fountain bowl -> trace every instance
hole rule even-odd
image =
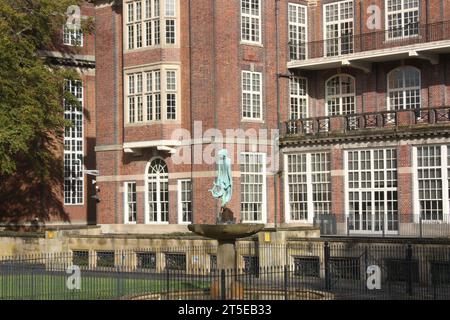
[[[262,230],[265,226],[265,224],[241,224],[193,224],[188,226],[189,230],[197,234],[208,238],[215,239],[221,241],[230,241],[242,238],[248,237],[257,233]]]

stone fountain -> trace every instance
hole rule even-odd
[[[256,234],[264,228],[265,224],[248,224],[236,223],[233,213],[226,205],[231,200],[232,192],[232,187],[231,162],[227,154],[227,150],[223,149],[218,152],[219,157],[217,165],[217,177],[213,187],[210,191],[214,198],[221,199],[222,202],[221,209],[216,218],[216,224],[193,224],[188,226],[189,230],[199,235],[213,239],[218,240],[217,265],[218,270],[237,270],[236,241],[238,239],[247,237]],[[243,299],[244,291],[242,286],[237,282],[233,281],[231,276],[227,276],[225,280],[225,292],[222,293],[226,299]],[[211,292],[213,298],[218,298],[220,287],[219,283],[212,283]]]

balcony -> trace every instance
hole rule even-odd
[[[385,111],[356,114],[351,114],[292,120],[285,122],[281,131],[281,145],[298,144],[322,143],[338,142],[350,140],[368,140],[400,138],[440,135],[450,133],[450,106],[442,106],[444,107],[424,108],[417,110],[407,110]]]
[[[402,59],[415,58],[428,60],[433,64],[439,63],[439,54],[450,53],[450,21],[443,21],[439,22],[421,25],[416,23],[400,28],[379,31],[355,35],[351,34],[336,38],[304,43],[289,43],[290,60],[287,67],[291,69],[318,70],[348,66],[357,68],[370,73],[372,63]]]

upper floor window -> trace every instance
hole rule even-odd
[[[126,24],[126,49],[131,50],[146,47],[158,46],[162,43],[171,45],[176,43],[176,36],[177,0],[143,0],[139,1],[132,1],[127,3],[125,12],[126,16],[125,20]]]
[[[259,44],[261,43],[261,0],[241,0],[241,41]]]
[[[421,95],[420,91],[421,83],[421,74],[419,69],[409,66],[402,67],[392,70],[388,75],[388,109],[391,110],[414,109],[419,109],[421,106]]]
[[[67,205],[76,205],[83,204],[84,198],[84,194],[83,161],[84,157],[83,144],[83,113],[82,108],[73,105],[64,100],[64,118],[71,123],[71,126],[66,126],[64,134],[64,203]],[[83,89],[82,82],[77,80],[66,80],[65,85],[65,91],[70,92],[83,106]]]
[[[242,71],[242,117],[245,119],[262,119],[262,73],[258,72]]]
[[[326,94],[326,106],[328,115],[334,115],[351,114],[356,112],[355,97],[355,81],[353,77],[349,75],[344,74],[340,74],[332,77],[327,81],[325,86]]]
[[[127,123],[131,124],[138,123],[149,123],[157,121],[172,120],[177,119],[179,101],[178,96],[178,70],[166,66],[160,69],[154,69],[131,73],[126,74],[126,95],[125,99],[127,115]]]
[[[63,30],[63,42],[65,45],[76,46],[83,46],[83,34],[81,29],[76,27],[72,28],[65,26],[64,25]]]
[[[341,1],[325,5],[324,23],[325,27],[325,46],[326,44],[325,52],[326,56],[334,56],[351,53],[353,52],[354,17],[354,8],[353,1]]]
[[[387,35],[388,39],[396,39],[405,37],[416,36],[419,34],[419,0],[386,0],[386,10],[387,14],[386,17],[386,21]]]
[[[288,8],[289,32],[290,54],[290,60],[302,60],[306,59],[307,26],[307,11],[306,6],[302,5],[289,3]]]
[[[294,77],[290,79],[290,119],[294,120],[308,117],[308,110],[307,87],[307,79],[300,77]]]

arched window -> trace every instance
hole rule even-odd
[[[350,114],[355,113],[356,109],[355,104],[355,81],[353,77],[349,75],[344,74],[340,74],[332,77],[326,83],[326,106],[328,115],[335,115]]]
[[[388,75],[388,109],[391,110],[414,109],[419,109],[421,106],[421,95],[420,91],[421,83],[421,74],[419,69],[409,66],[401,67],[392,70]]]
[[[146,176],[146,223],[164,223],[168,222],[169,195],[168,180],[168,171],[166,163],[162,159],[156,158],[147,165]]]

